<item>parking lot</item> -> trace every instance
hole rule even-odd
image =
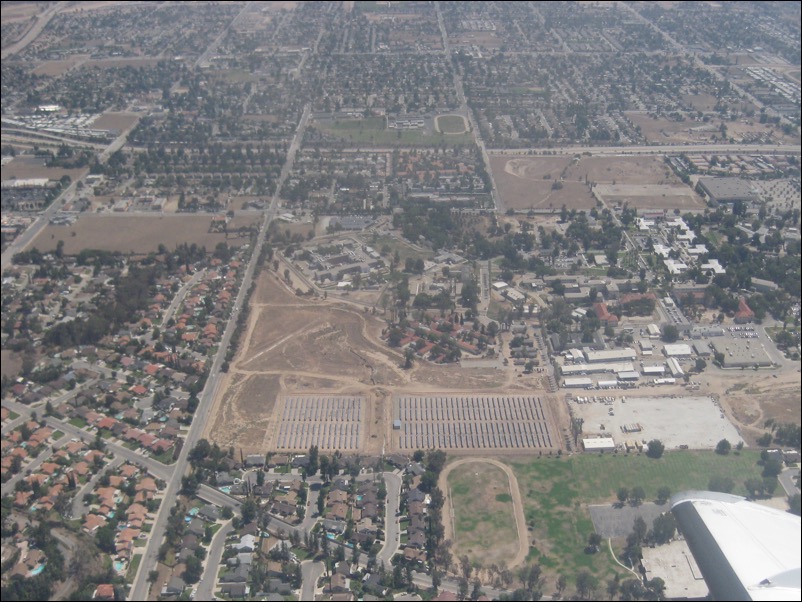
[[[360,446],[361,423],[365,402],[363,397],[339,396],[292,396],[285,399],[275,447],[280,450],[306,450],[312,445],[317,445],[322,450],[357,450]]]
[[[395,398],[394,419],[400,422],[394,430],[400,449],[424,449],[433,447],[447,449],[544,449],[558,445],[549,428],[549,418],[540,398],[535,396],[404,396]]]
[[[726,438],[733,446],[743,440],[738,432],[726,417],[717,402],[710,397],[674,396],[660,397],[604,396],[584,396],[585,402],[569,401],[574,417],[583,419],[583,436],[598,435],[612,437],[617,444],[622,446],[628,441],[649,441],[657,438],[669,449],[679,449],[682,445],[692,449],[713,449],[720,440]]]

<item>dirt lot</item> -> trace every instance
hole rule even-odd
[[[553,209],[557,211],[565,204],[568,209],[590,209],[596,204],[585,182],[593,182],[607,187],[598,189],[607,200],[627,202],[639,208],[663,207],[686,209],[704,208],[704,204],[693,191],[683,184],[664,163],[661,157],[582,157],[578,159],[564,156],[507,158],[500,156],[490,157],[495,181],[505,207],[515,209]],[[562,190],[553,190],[552,184],[562,179]]]
[[[596,185],[595,190],[608,205],[628,204],[630,208],[643,209],[672,209],[679,208],[683,213],[687,211],[703,211],[706,207],[704,200],[690,188],[682,185],[678,186],[662,185],[647,185],[611,184],[609,185]]]
[[[723,409],[728,418],[733,422],[748,445],[755,446],[758,438],[768,430],[764,428],[765,421],[771,419],[779,423],[789,423],[800,424],[802,420],[802,408],[799,403],[799,373],[791,368],[777,374],[776,379],[761,371],[713,372],[708,370],[702,379],[703,387],[715,392],[719,397]]]
[[[110,112],[102,115],[95,120],[92,124],[93,129],[108,130],[114,129],[122,131],[132,126],[139,119],[138,115],[132,113],[118,112]]]
[[[560,190],[554,190],[552,186],[573,160],[569,157],[541,157],[511,158],[499,156],[490,156],[490,162],[494,179],[504,207],[519,210],[533,209],[559,211],[563,205],[570,209],[591,209],[595,203],[585,183],[576,181],[564,181]]]
[[[12,378],[18,374],[22,368],[22,354],[14,352],[8,349],[0,350],[0,374],[3,376],[8,376]]]
[[[362,424],[365,444],[359,453],[379,454],[384,441],[391,442],[392,395],[403,392],[480,391],[501,392],[504,388],[517,389],[514,374],[492,369],[463,370],[456,366],[437,366],[417,360],[409,371],[401,367],[404,362],[402,355],[386,346],[379,338],[385,322],[347,299],[321,298],[294,295],[272,269],[267,269],[260,278],[252,299],[249,323],[240,351],[233,362],[212,412],[206,436],[224,446],[234,445],[250,453],[261,453],[273,448],[278,419],[273,404],[280,407],[286,395],[301,393],[364,396],[368,401]],[[279,274],[283,274],[283,265],[279,265]]]
[[[16,179],[24,179],[47,178],[53,180],[58,180],[65,175],[69,175],[72,181],[82,176],[87,170],[85,169],[68,169],[56,167],[49,168],[44,165],[44,159],[28,156],[20,156],[2,167],[0,171],[0,176],[3,180]]]
[[[40,63],[33,71],[34,75],[39,75],[57,77],[67,72],[86,57],[76,56],[69,59],[59,60],[51,60]]]
[[[208,233],[211,216],[191,215],[81,215],[75,223],[69,226],[48,225],[31,244],[42,251],[54,250],[59,240],[63,240],[65,244],[64,251],[68,254],[75,254],[86,248],[141,254],[157,251],[159,244],[163,244],[168,248],[175,248],[179,243],[198,244],[211,251],[220,241],[236,247],[247,242],[247,238],[219,233]],[[256,218],[234,218],[229,226],[229,230],[256,223]]]

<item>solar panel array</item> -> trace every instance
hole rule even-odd
[[[400,429],[394,430],[394,435],[399,437],[399,449],[425,449],[429,448],[474,449],[500,448],[511,449],[539,449],[552,447],[552,438],[540,397],[533,396],[497,396],[491,395],[447,396],[400,396],[395,399],[394,417],[400,421]]]
[[[291,396],[286,398],[276,441],[276,448],[280,450],[307,450],[310,446],[316,445],[322,450],[357,450],[360,446],[361,423],[364,403],[364,397],[311,395],[309,396]]]

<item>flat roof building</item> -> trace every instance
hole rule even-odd
[[[715,352],[722,354],[724,358],[723,365],[724,368],[766,367],[771,366],[773,362],[758,339],[751,339],[723,338],[712,339],[711,343]]]
[[[668,344],[664,345],[664,352],[667,357],[691,357],[692,351],[690,345],[682,343],[683,344]]]
[[[616,373],[624,371],[634,370],[633,362],[616,362],[612,363],[581,364],[565,365],[560,367],[562,375],[589,374],[607,372]]]
[[[563,387],[568,388],[589,388],[593,385],[593,381],[589,378],[585,377],[576,377],[572,378],[565,378],[563,382]]]
[[[636,357],[636,352],[630,348],[626,348],[622,349],[618,349],[595,351],[588,349],[584,349],[585,357],[589,363],[625,361],[634,361]]]
[[[697,187],[712,203],[732,203],[736,201],[749,202],[757,200],[758,196],[754,189],[750,181],[735,177],[700,177],[698,183]]]
[[[614,451],[616,446],[614,440],[609,437],[600,437],[596,438],[583,438],[582,440],[585,451]]]

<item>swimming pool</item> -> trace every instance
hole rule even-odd
[[[224,487],[219,487],[220,491],[221,491],[224,493],[229,494],[231,490],[231,487],[229,486],[222,486]]]
[[[119,561],[119,560],[114,562],[114,566],[115,570],[119,573],[122,573],[125,569],[126,563],[123,561]]]
[[[31,570],[30,575],[33,576],[39,575],[44,569],[46,564],[47,563],[39,565],[38,566]]]

